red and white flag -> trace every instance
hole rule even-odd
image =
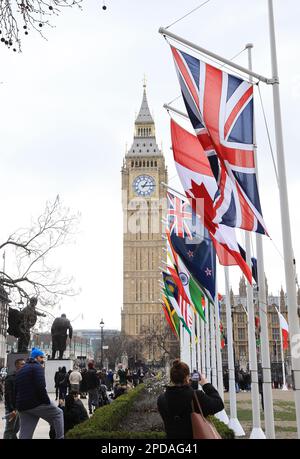
[[[284,350],[288,349],[288,345],[289,329],[288,324],[284,316],[277,310],[279,318],[280,326],[282,334],[283,344],[283,348]]]

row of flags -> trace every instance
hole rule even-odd
[[[251,258],[251,267],[247,265],[245,249],[238,243],[236,236],[236,228],[268,235],[261,208],[256,175],[253,139],[253,84],[206,63],[172,46],[172,53],[184,103],[195,134],[191,134],[171,119],[170,124],[173,154],[177,172],[187,199],[183,200],[168,191],[168,207],[166,232],[169,262],[163,275],[163,284],[165,299],[184,326],[190,333],[193,325],[192,313],[196,311],[204,321],[203,301],[206,297],[208,304],[216,302],[216,257],[222,266],[238,265],[251,285],[253,279],[257,284],[257,263],[255,258]],[[221,340],[225,345],[225,336]]]

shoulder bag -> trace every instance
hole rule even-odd
[[[194,392],[192,400],[192,408],[191,419],[193,435],[193,439],[221,439],[221,437],[213,425],[204,417],[203,412],[196,393]],[[195,403],[198,408],[199,413],[195,411]]]

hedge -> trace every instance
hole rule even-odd
[[[96,410],[92,417],[86,421],[76,426],[66,434],[66,439],[159,439],[166,439],[166,432],[156,431],[148,431],[132,432],[118,431],[119,425],[122,419],[128,415],[131,409],[133,404],[145,387],[143,383],[128,393],[119,397],[110,404]],[[212,422],[223,439],[234,439],[234,432],[230,429],[222,422],[214,416],[208,416],[209,421]]]
[[[141,384],[127,394],[125,394],[119,397],[110,404],[96,410],[91,418],[76,426],[67,433],[65,438],[75,439],[94,438],[112,438],[113,431],[116,431],[118,426],[121,421],[129,412],[134,402],[144,388],[144,384]]]

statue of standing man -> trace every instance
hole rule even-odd
[[[66,349],[67,335],[71,340],[73,331],[70,321],[67,319],[65,314],[62,314],[61,317],[57,317],[54,321],[51,328],[52,342],[52,359],[55,359],[57,350],[59,353],[59,359],[63,359],[63,354]],[[68,335],[66,334],[68,329]]]
[[[38,316],[46,317],[46,314],[38,312],[36,309],[37,301],[37,297],[32,297],[26,307],[19,311],[9,307],[8,322],[9,327],[7,331],[9,335],[15,336],[18,340],[18,353],[27,353],[30,339],[30,330],[36,323]]]

